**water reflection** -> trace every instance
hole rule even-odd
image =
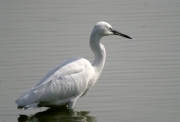
[[[18,119],[18,122],[54,122],[52,121],[61,122],[70,122],[74,121],[83,122],[96,122],[96,121],[95,117],[91,116],[89,116],[87,115],[91,112],[85,111],[80,111],[80,112],[72,110],[67,110],[69,109],[65,108],[60,110],[58,109],[49,109],[45,111],[36,113],[37,114],[31,115],[20,115]]]

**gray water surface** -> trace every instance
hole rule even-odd
[[[11,122],[17,121],[21,122],[26,121],[36,121],[40,122],[47,121],[66,121],[111,122],[178,122],[180,119],[180,27],[180,0],[115,0],[107,1],[101,0],[97,1],[93,0],[87,2],[82,0],[78,1],[42,0],[22,0],[2,0],[0,3],[0,121],[6,121]],[[72,57],[83,57],[93,62],[94,57],[89,47],[89,37],[95,23],[102,20],[106,21],[112,25],[114,29],[118,30],[132,37],[134,40],[130,40],[116,36],[103,37],[101,42],[105,45],[107,53],[106,63],[100,79],[86,96],[78,100],[73,111],[63,110],[47,110],[47,108],[23,110],[17,110],[15,102],[19,95],[28,89],[36,85],[43,76],[53,68],[59,64]]]

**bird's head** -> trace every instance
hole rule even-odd
[[[93,32],[97,33],[102,36],[116,35],[124,37],[129,39],[133,39],[132,38],[128,36],[113,29],[111,25],[106,22],[101,21],[101,22],[96,23],[96,25],[94,27]]]

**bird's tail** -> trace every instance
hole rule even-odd
[[[50,86],[48,85],[47,87],[47,84],[43,84],[37,87],[32,88],[28,90],[24,93],[15,101],[18,106],[18,109],[21,109],[24,108],[26,109],[32,107],[34,108],[39,106],[38,105],[41,99],[42,101],[43,97],[42,97],[44,93],[44,91],[47,89],[45,88]]]
[[[25,110],[29,108],[37,108],[39,103],[34,103],[29,105],[23,106],[19,106],[16,108],[20,109],[23,109],[24,107]]]
[[[38,95],[34,95],[33,91],[35,90],[33,88],[29,90],[22,94],[15,102],[18,106],[18,109],[23,109],[21,108],[27,109],[31,107],[35,108],[38,107],[39,102],[38,99],[39,98]]]

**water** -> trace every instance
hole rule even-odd
[[[29,1],[10,0],[6,1],[0,1],[0,96],[0,121],[56,121],[72,121],[107,122],[111,121],[140,122],[178,122],[180,119],[180,53],[180,12],[180,0],[135,0],[89,1],[61,1],[55,0],[51,1],[41,0],[37,1],[33,0]],[[93,61],[93,55],[88,46],[88,42],[91,31],[95,23],[102,20],[107,21],[117,30],[131,36],[134,40],[129,40],[119,37],[114,36],[103,38],[101,42],[105,45],[107,52],[107,58],[104,70],[99,80],[88,94],[84,97],[78,100],[73,111],[61,110],[47,110],[47,108],[23,110],[17,110],[14,102],[17,97],[27,89],[33,87],[48,71],[64,61],[72,57],[81,56]]]

